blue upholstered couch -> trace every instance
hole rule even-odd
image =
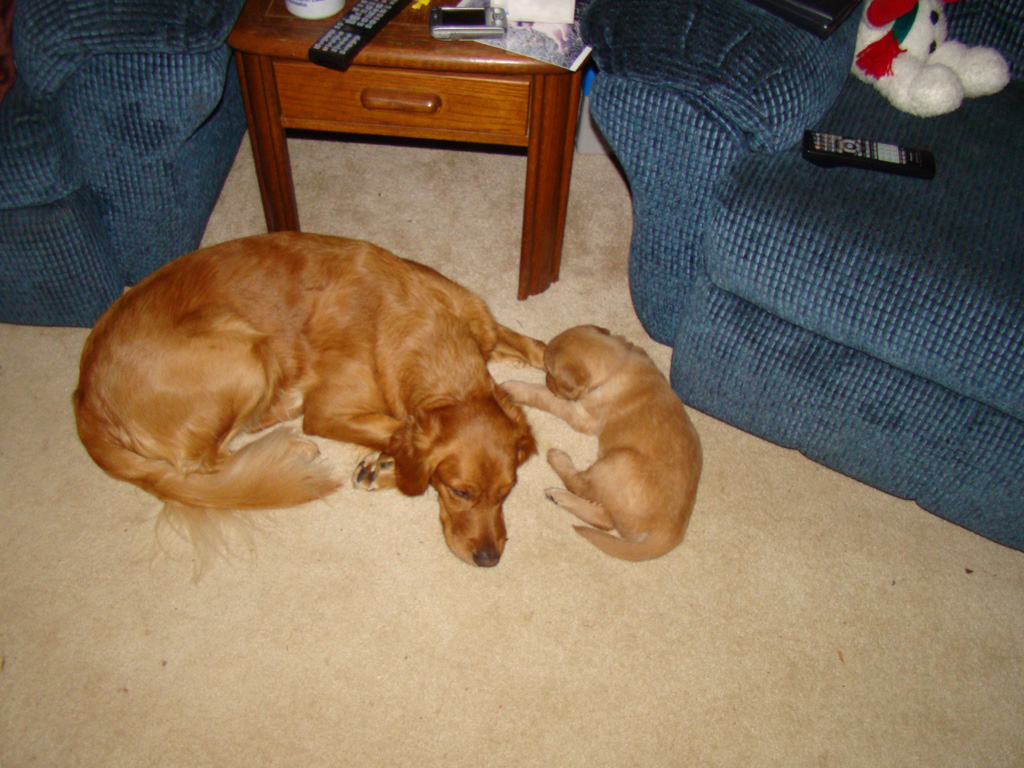
[[[172,258],[196,248],[246,127],[239,86],[226,40],[243,0],[16,0],[13,21],[15,79],[0,103],[0,322],[89,326],[121,291]]]
[[[947,7],[951,39],[997,47],[1011,63],[1012,82],[997,95],[967,101],[954,113],[924,120],[897,111],[872,88],[849,76],[859,11],[824,42],[744,0],[594,0],[584,20],[584,36],[593,47],[600,71],[591,93],[591,111],[624,168],[633,195],[634,225],[629,266],[632,296],[640,319],[653,338],[673,347],[671,382],[685,403],[898,496],[914,499],[927,510],[1005,545],[1024,547],[1024,0],[963,0]],[[848,168],[822,170],[802,160],[797,147],[804,128],[814,128],[934,150],[938,176],[927,182]]]

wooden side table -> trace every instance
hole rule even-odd
[[[439,42],[430,37],[427,23],[428,7],[416,11],[410,6],[376,35],[344,73],[308,62],[308,48],[339,16],[318,20],[301,20],[287,11],[283,0],[247,0],[227,41],[235,50],[266,221],[269,231],[300,229],[285,131],[290,128],[526,147],[527,166],[518,297],[522,299],[545,290],[558,277],[582,75],[475,42]]]

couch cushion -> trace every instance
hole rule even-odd
[[[80,189],[68,196],[49,204],[0,211],[0,322],[45,325],[91,326],[99,316],[121,293],[125,284],[123,275],[110,251],[108,241],[98,214],[96,200],[89,190]]]
[[[119,0],[115,2],[96,0],[18,0],[14,24],[14,46],[19,78],[25,79],[33,90],[40,92],[55,92],[90,58],[103,54],[133,54],[142,53],[178,56],[215,51],[223,45],[241,9],[244,0]]]
[[[67,196],[81,185],[80,176],[71,160],[69,143],[59,130],[56,106],[53,98],[31,95],[19,78],[0,104],[0,209],[10,209],[49,203]]]
[[[1014,78],[1024,77],[1024,0],[999,0],[995,2],[975,2],[954,2],[946,4],[945,11],[949,26],[949,39],[961,42],[970,46],[984,45],[996,48],[1008,62]]]
[[[706,267],[712,282],[722,288],[794,324],[1024,420],[1024,186],[1019,182],[1024,176],[1024,84],[1015,80],[999,95],[968,101],[953,114],[926,120],[908,117],[892,108],[872,88],[851,78],[836,106],[819,127],[837,133],[934,149],[938,171],[935,180],[925,181],[848,168],[822,170],[802,160],[797,149],[770,157],[748,156],[736,163],[717,189],[706,251]]]
[[[892,494],[914,500],[933,513],[1008,546],[1024,550],[1024,451],[1024,422],[995,409],[793,325],[711,285],[706,277],[698,277],[684,299],[672,359],[671,380],[675,390],[687,405],[778,444],[797,449],[814,460]]]
[[[817,121],[833,103],[847,75],[853,56],[857,24],[844,24],[825,42],[747,0],[647,0],[627,2],[620,0],[592,0],[582,20],[581,31],[602,73],[677,91],[743,132],[748,145],[758,149],[777,152],[796,139],[808,121]]]

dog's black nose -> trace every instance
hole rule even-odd
[[[497,565],[500,559],[500,554],[492,548],[482,550],[478,551],[473,554],[473,559],[476,564],[481,567],[492,567]]]

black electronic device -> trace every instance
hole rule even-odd
[[[431,9],[429,16],[429,23],[431,34],[437,40],[457,40],[499,38],[504,36],[507,28],[507,17],[504,9],[487,7],[440,7]]]
[[[309,48],[309,60],[314,63],[339,70],[346,70],[356,55],[376,34],[385,25],[406,6],[410,0],[359,0],[326,32]]]
[[[802,153],[807,160],[822,167],[848,166],[925,179],[933,178],[936,171],[934,157],[929,150],[902,147],[898,145],[842,136],[828,133],[805,131],[803,140]]]
[[[822,39],[827,38],[851,13],[862,0],[749,0],[749,1],[815,34]]]

